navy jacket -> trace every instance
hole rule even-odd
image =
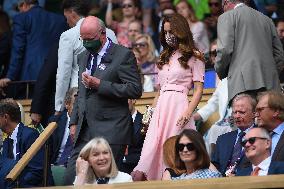
[[[284,162],[271,161],[271,163],[269,167],[268,172],[267,174],[269,175],[280,174],[284,174]],[[236,173],[236,176],[250,176],[250,175],[252,171],[252,166],[248,166],[250,167],[242,168]]]
[[[16,161],[11,159],[5,158],[1,155],[1,152],[0,154],[0,188],[3,189],[7,188],[11,188],[13,187],[12,183],[8,183],[5,179],[6,177],[13,168],[15,166],[16,162]]]
[[[222,135],[218,137],[216,144],[216,147],[212,157],[211,162],[215,165],[219,172],[223,175],[225,174],[226,169],[230,162],[229,162],[232,156],[234,147],[238,132],[237,130],[230,132]],[[236,170],[237,170],[241,167],[250,165],[250,164],[247,158],[243,155],[239,164]]]
[[[19,176],[18,179],[19,183],[19,187],[33,187],[42,186],[43,180],[44,155],[44,147],[42,147],[35,155],[27,165]],[[29,148],[39,136],[39,133],[34,129],[24,126],[24,124],[20,123],[20,125],[18,129],[17,139],[16,152],[16,161],[18,161],[26,152]],[[7,140],[4,140],[3,145],[3,157],[8,157],[8,144]],[[51,176],[50,174],[49,180],[52,184],[53,181]]]
[[[53,42],[58,40],[62,32],[66,30],[67,26],[64,16],[59,15],[46,11],[39,6],[36,5],[29,10],[29,11],[16,15],[13,20],[13,33],[12,50],[10,63],[7,75],[6,77],[12,80],[36,80],[39,72],[46,56]]]

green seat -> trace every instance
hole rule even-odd
[[[67,169],[63,166],[59,166],[53,165],[51,167],[52,174],[54,181],[55,186],[63,186],[64,184],[64,177],[65,169]]]

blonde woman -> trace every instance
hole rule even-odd
[[[105,139],[100,137],[96,137],[86,144],[82,149],[76,162],[76,177],[73,185],[97,184],[109,184],[127,182],[132,182],[132,178],[129,174],[118,171],[110,146]]]

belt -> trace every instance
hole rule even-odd
[[[161,93],[169,91],[180,92],[178,93],[183,93],[187,94],[189,91],[190,90],[186,87],[182,85],[172,84],[166,84],[162,86],[160,91]]]

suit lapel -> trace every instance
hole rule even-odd
[[[21,152],[20,154],[20,148],[21,150],[20,146],[22,143],[22,138],[23,128],[24,126],[21,122],[18,129],[17,138],[16,153],[16,160],[19,160],[21,158],[20,156]]]
[[[142,114],[141,113],[137,111],[137,112],[134,122],[134,134],[136,134],[139,130],[140,132],[141,126],[141,122],[142,118],[141,120]]]
[[[284,132],[282,132],[281,136],[276,146],[272,157],[272,161],[278,161],[279,158],[281,158],[280,155],[281,149],[283,148],[284,144]]]
[[[230,162],[229,161],[231,158],[234,148],[235,143],[237,136],[238,130],[234,130],[236,131],[233,131],[231,136],[227,136],[231,138],[228,140],[228,145],[227,149],[226,153],[227,151],[226,158],[227,156],[226,162]]]

